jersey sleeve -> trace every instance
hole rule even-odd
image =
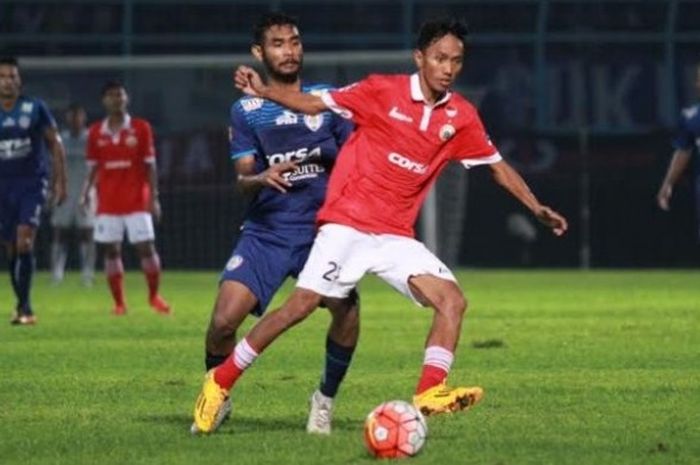
[[[371,113],[372,102],[376,99],[377,79],[375,76],[370,76],[362,80],[344,87],[337,90],[324,92],[321,97],[326,106],[331,110],[344,118],[353,120],[357,125],[361,125],[365,124]]]
[[[456,133],[451,142],[451,149],[452,159],[461,162],[465,168],[469,168],[480,165],[496,163],[503,160],[498,150],[491,141],[477,112],[473,112],[470,119],[467,124]]]
[[[255,136],[240,109],[235,103],[231,108],[230,115],[229,140],[230,148],[230,156],[233,161],[243,157],[256,154],[258,150],[255,141]]]
[[[684,111],[680,118],[672,140],[672,145],[674,149],[691,150],[694,148],[695,137],[689,125],[689,119],[686,113],[692,110],[684,110]]]
[[[53,116],[45,103],[41,100],[36,100],[37,110],[37,128],[42,132],[48,128],[55,128],[57,125],[55,120]]]
[[[144,121],[142,132],[142,140],[140,141],[141,145],[142,143],[141,152],[145,163],[155,163],[155,148],[153,132],[151,125],[148,122]]]
[[[354,125],[351,121],[341,117],[336,114],[332,114],[332,132],[339,147],[343,145],[352,133],[354,129]]]

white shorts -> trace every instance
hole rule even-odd
[[[154,240],[155,236],[154,228],[151,214],[146,211],[122,215],[100,214],[96,217],[94,233],[94,241],[101,243],[122,243],[124,236],[124,232],[126,229],[129,243],[133,244],[143,242]]]
[[[341,298],[346,297],[366,273],[375,274],[420,306],[421,304],[410,291],[408,281],[411,276],[429,274],[439,278],[456,282],[456,278],[446,265],[417,240],[408,237],[389,234],[374,234],[361,232],[351,227],[337,224],[325,224],[319,230],[309,256],[297,282],[297,287],[311,290],[323,296]]]

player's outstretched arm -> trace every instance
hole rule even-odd
[[[54,127],[48,127],[44,133],[44,137],[52,157],[52,202],[54,206],[62,204],[65,200],[67,196],[67,182],[65,162],[65,150],[58,130]]]
[[[490,165],[495,181],[509,192],[529,209],[538,219],[543,224],[551,229],[555,235],[559,236],[564,234],[568,228],[567,220],[560,214],[546,205],[542,205],[537,199],[521,176],[505,161],[500,161]]]
[[[657,194],[657,205],[663,210],[667,211],[671,208],[669,203],[672,195],[673,189],[677,181],[685,170],[691,157],[691,151],[684,149],[677,149],[673,154],[665,177],[661,185]]]
[[[300,92],[285,90],[276,87],[265,85],[257,72],[252,68],[245,66],[239,66],[234,74],[234,81],[237,88],[248,95],[268,99],[293,110],[312,115],[325,111],[328,109],[322,99],[318,96]]]
[[[297,163],[289,161],[280,163],[273,165],[263,172],[255,173],[255,161],[254,157],[250,156],[238,159],[235,164],[237,176],[237,187],[239,191],[245,194],[254,194],[264,187],[268,187],[279,191],[285,194],[292,185],[283,174],[293,171],[298,167]]]

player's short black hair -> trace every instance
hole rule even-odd
[[[19,68],[19,61],[16,57],[10,56],[6,56],[4,57],[0,57],[0,65],[6,65],[13,66]]]
[[[115,79],[110,79],[103,84],[101,91],[101,96],[104,97],[107,92],[113,89],[117,88],[126,89],[126,88],[124,84],[121,80]]]
[[[262,45],[264,38],[265,32],[273,26],[282,26],[287,25],[295,27],[298,27],[298,23],[297,18],[294,17],[279,11],[274,11],[263,14],[258,20],[254,26],[253,31],[253,45]]]
[[[436,19],[427,21],[422,24],[418,33],[416,44],[416,49],[423,51],[433,43],[438,40],[447,35],[453,35],[464,44],[466,44],[466,38],[469,32],[465,23],[457,19]]]

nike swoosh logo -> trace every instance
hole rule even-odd
[[[393,106],[389,113],[389,116],[395,119],[406,122],[413,122],[413,120],[411,117],[404,114],[400,112],[396,106]]]

